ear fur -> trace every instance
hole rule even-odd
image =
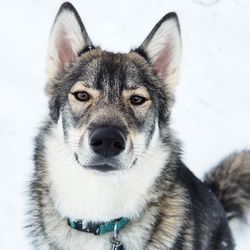
[[[177,15],[174,13],[169,13],[162,18],[156,25],[142,44],[138,49],[138,51],[145,55],[150,62],[152,66],[153,70],[163,81],[166,85],[168,89],[173,90],[177,84],[179,73],[179,69],[181,54],[181,41],[179,23]]]
[[[52,79],[58,72],[69,65],[74,62],[80,53],[82,51],[91,46],[93,46],[88,36],[80,17],[74,7],[70,3],[66,2],[61,6],[57,15],[54,22],[50,36],[48,49],[48,53],[46,67],[46,71],[48,79]]]

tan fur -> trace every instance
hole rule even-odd
[[[141,65],[145,64],[145,59],[137,53],[135,52],[131,52],[127,54],[127,55],[129,59],[137,64],[141,64]]]
[[[124,100],[125,105],[134,109],[137,114],[138,112],[141,116],[146,113],[152,102],[150,99],[149,93],[148,92],[145,87],[141,86],[141,87],[135,89],[127,90],[123,91],[122,96],[123,94]],[[143,104],[139,106],[133,106],[130,101],[130,97],[134,95],[136,95],[144,97],[147,99],[144,104]]]
[[[171,193],[164,200],[161,207],[162,221],[158,227],[152,239],[152,243],[148,247],[147,249],[163,249],[167,241],[167,247],[171,248],[173,245],[183,224],[183,221],[187,221],[186,214],[186,207],[188,203],[188,199],[185,194],[183,188],[178,185],[176,185]],[[191,241],[187,241],[190,243],[191,247],[185,249],[192,249]]]
[[[97,58],[101,57],[104,52],[99,48],[95,48],[97,49],[91,49],[91,50],[86,52],[82,54],[79,58],[80,61],[89,61],[93,59],[97,59]]]
[[[77,82],[77,83],[73,85],[69,94],[68,95],[69,100],[72,108],[74,112],[78,112],[82,111],[83,107],[86,108],[90,106],[91,105],[95,105],[100,95],[99,91],[96,90],[88,86],[89,85],[83,82]],[[89,95],[90,93],[90,100],[86,102],[80,102],[77,100],[76,99],[73,94],[79,91],[86,91]]]

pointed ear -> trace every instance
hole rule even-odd
[[[88,48],[92,46],[92,44],[88,36],[80,17],[74,7],[69,3],[65,3],[61,6],[57,15],[50,35],[46,68],[47,77],[50,79],[57,73],[64,68],[74,62],[81,52]]]
[[[174,13],[169,13],[160,20],[156,25],[140,47],[137,51],[141,52],[150,62],[152,66],[153,70],[163,81],[166,84],[167,88],[173,91],[177,84],[179,72],[179,68],[181,53],[181,44],[180,31],[178,19],[177,15]]]

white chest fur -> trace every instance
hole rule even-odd
[[[49,180],[51,184],[51,196],[56,208],[62,216],[93,221],[107,221],[116,218],[123,217],[134,218],[141,212],[147,200],[147,192],[161,171],[168,156],[168,155],[159,142],[153,138],[149,147],[150,153],[150,160],[145,160],[145,156],[138,158],[137,163],[130,169],[125,172],[119,172],[114,174],[100,175],[82,167],[75,161],[72,150],[64,141],[62,131],[58,125],[53,128],[50,136],[45,140],[46,154],[46,161],[48,169]],[[156,130],[154,137],[158,137],[158,130]]]

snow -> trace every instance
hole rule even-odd
[[[108,0],[104,1],[92,0],[79,1],[71,1],[80,13],[91,39],[97,44],[101,44],[103,48],[115,51],[125,51],[140,44],[157,21],[169,11],[176,11],[179,16],[182,30],[183,50],[182,71],[180,83],[177,89],[176,98],[176,104],[173,111],[173,127],[183,144],[183,157],[185,162],[199,178],[221,159],[232,151],[245,149],[250,147],[250,118],[249,114],[250,102],[250,72],[249,68],[250,58],[250,0],[162,0],[152,1],[148,0],[126,1]],[[23,229],[26,198],[25,194],[29,177],[32,171],[32,141],[39,125],[47,111],[47,100],[44,94],[45,77],[44,72],[45,60],[48,37],[53,20],[62,1],[49,0],[39,1],[28,0],[18,1],[1,1],[0,29],[1,33],[0,50],[0,83],[1,87],[0,98],[0,164],[1,168],[0,181],[0,219],[1,223],[0,236],[0,250],[25,249],[31,249]],[[234,226],[234,234],[236,238],[237,250],[249,250],[250,238],[250,226],[241,224]]]

